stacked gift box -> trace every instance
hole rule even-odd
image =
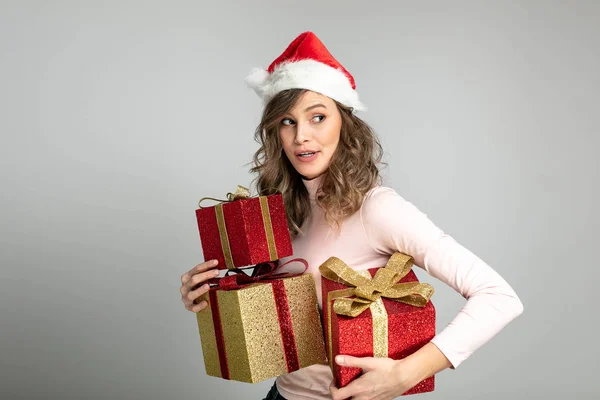
[[[226,276],[213,280],[209,291],[202,299],[208,301],[208,307],[196,314],[204,358],[206,373],[212,376],[239,381],[253,383],[291,372],[318,363],[326,363],[323,331],[319,315],[314,278],[309,274],[279,272],[284,265],[279,265],[279,260],[293,253],[282,194],[249,198],[246,188],[238,187],[236,193],[228,196],[228,200],[211,207],[200,207],[196,213],[201,242],[205,259],[218,259],[220,269],[228,269]],[[303,259],[294,260],[304,265],[304,272],[308,266]],[[245,274],[250,269],[253,273]]]

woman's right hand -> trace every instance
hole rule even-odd
[[[182,296],[182,301],[184,304],[186,309],[192,312],[198,312],[207,307],[208,303],[204,300],[196,304],[195,300],[209,291],[209,284],[204,284],[206,281],[219,275],[219,270],[214,268],[218,265],[218,260],[211,260],[197,265],[181,276],[181,281],[182,283],[180,291]]]

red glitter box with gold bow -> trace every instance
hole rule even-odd
[[[208,301],[209,306],[196,314],[201,340],[206,372],[210,376],[250,383],[255,383],[300,369],[317,363],[326,364],[325,344],[318,310],[315,283],[311,273],[297,276],[239,285],[238,283],[222,285],[224,289],[214,287],[202,298]]]
[[[293,251],[282,194],[277,194],[250,198],[247,189],[239,185],[235,194],[228,194],[228,200],[215,206],[197,209],[196,214],[202,247],[205,260],[217,259],[219,262],[218,269],[232,269],[277,260],[292,255]]]
[[[344,387],[361,375],[361,369],[353,367],[341,367],[334,362],[335,356],[340,354],[358,357],[387,357],[397,360],[401,359],[415,352],[426,344],[435,336],[436,324],[435,308],[429,299],[434,289],[428,284],[420,283],[412,269],[412,258],[402,253],[395,253],[384,268],[377,268],[361,271],[354,271],[335,256],[326,261],[320,268],[322,276],[323,314],[328,356],[333,373],[338,387]],[[405,395],[434,391],[434,375],[422,381],[403,394]]]

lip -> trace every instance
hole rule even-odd
[[[308,163],[313,161],[319,154],[319,152],[317,151],[299,151],[301,152],[297,152],[296,155],[297,160],[304,163]],[[314,153],[312,156],[308,157],[301,157],[300,155],[301,153],[305,153],[308,152]]]
[[[298,156],[303,153],[316,153],[319,151],[308,149],[302,149],[294,153],[296,154],[294,155]]]

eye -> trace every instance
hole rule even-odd
[[[283,125],[290,126],[288,125],[293,125],[294,123],[294,121],[292,119],[288,118],[284,118],[283,120],[282,118],[281,124]]]
[[[317,115],[313,117],[313,122],[322,122],[325,118],[325,116],[323,115]]]

